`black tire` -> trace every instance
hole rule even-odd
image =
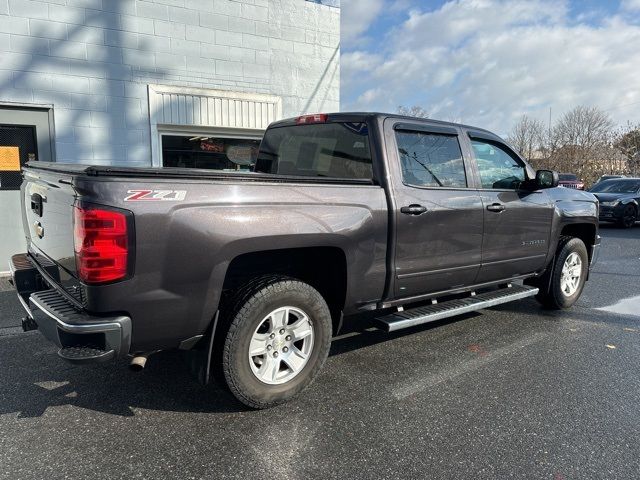
[[[637,220],[637,210],[635,206],[631,204],[627,204],[624,208],[622,217],[618,220],[618,225],[623,228],[630,228],[634,226]]]
[[[328,355],[332,334],[332,322],[330,312],[326,302],[317,290],[305,283],[291,278],[279,276],[272,276],[255,281],[249,286],[238,292],[230,302],[231,307],[228,313],[230,322],[226,335],[222,352],[221,365],[225,381],[232,394],[240,401],[251,408],[260,409],[269,408],[289,401],[309,386],[322,367]],[[253,373],[248,356],[250,340],[266,316],[275,310],[285,306],[294,307],[304,311],[311,321],[313,332],[313,345],[306,364],[291,380],[281,384],[272,384],[264,383]]]
[[[563,237],[559,243],[553,269],[550,280],[548,292],[546,290],[546,286],[540,286],[540,293],[535,297],[544,307],[552,309],[565,309],[571,307],[577,300],[580,296],[584,287],[588,271],[589,262],[587,250],[584,243],[581,239],[573,237]],[[561,286],[562,270],[566,260],[573,252],[577,253],[581,261],[581,273],[577,290],[571,295],[567,295],[562,291]]]

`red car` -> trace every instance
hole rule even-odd
[[[559,176],[559,185],[563,186],[567,188],[571,188],[581,190],[585,190],[585,186],[583,181],[578,178],[575,174],[561,173]]]

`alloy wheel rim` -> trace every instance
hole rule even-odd
[[[563,265],[560,282],[561,290],[565,296],[569,297],[575,294],[579,287],[582,274],[582,261],[578,253],[572,252],[566,259]]]
[[[306,313],[297,307],[285,306],[274,310],[264,317],[254,332],[250,340],[248,356],[251,369],[256,378],[264,383],[273,385],[286,383],[296,377],[304,368],[308,362],[313,348],[314,340],[314,334],[312,321]]]

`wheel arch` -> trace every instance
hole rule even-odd
[[[586,247],[589,257],[590,262],[593,254],[592,250],[592,246],[596,244],[597,234],[597,229],[596,225],[589,223],[571,223],[563,226],[560,233],[560,237],[573,237],[581,239]]]
[[[640,206],[638,202],[639,201],[634,198],[630,198],[621,201],[621,205],[626,208],[628,205],[632,205],[635,208],[636,216],[640,213]]]
[[[334,332],[338,330],[347,296],[347,260],[346,253],[340,247],[332,246],[320,246],[316,247],[301,247],[265,250],[243,253],[232,259],[227,267],[221,292],[231,292],[257,277],[270,274],[282,275],[300,280],[310,285],[320,293],[328,304],[331,313]]]

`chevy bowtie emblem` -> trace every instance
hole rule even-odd
[[[43,238],[44,234],[44,228],[41,224],[41,223],[37,221],[35,222],[34,223],[34,229],[36,234],[39,238]]]

